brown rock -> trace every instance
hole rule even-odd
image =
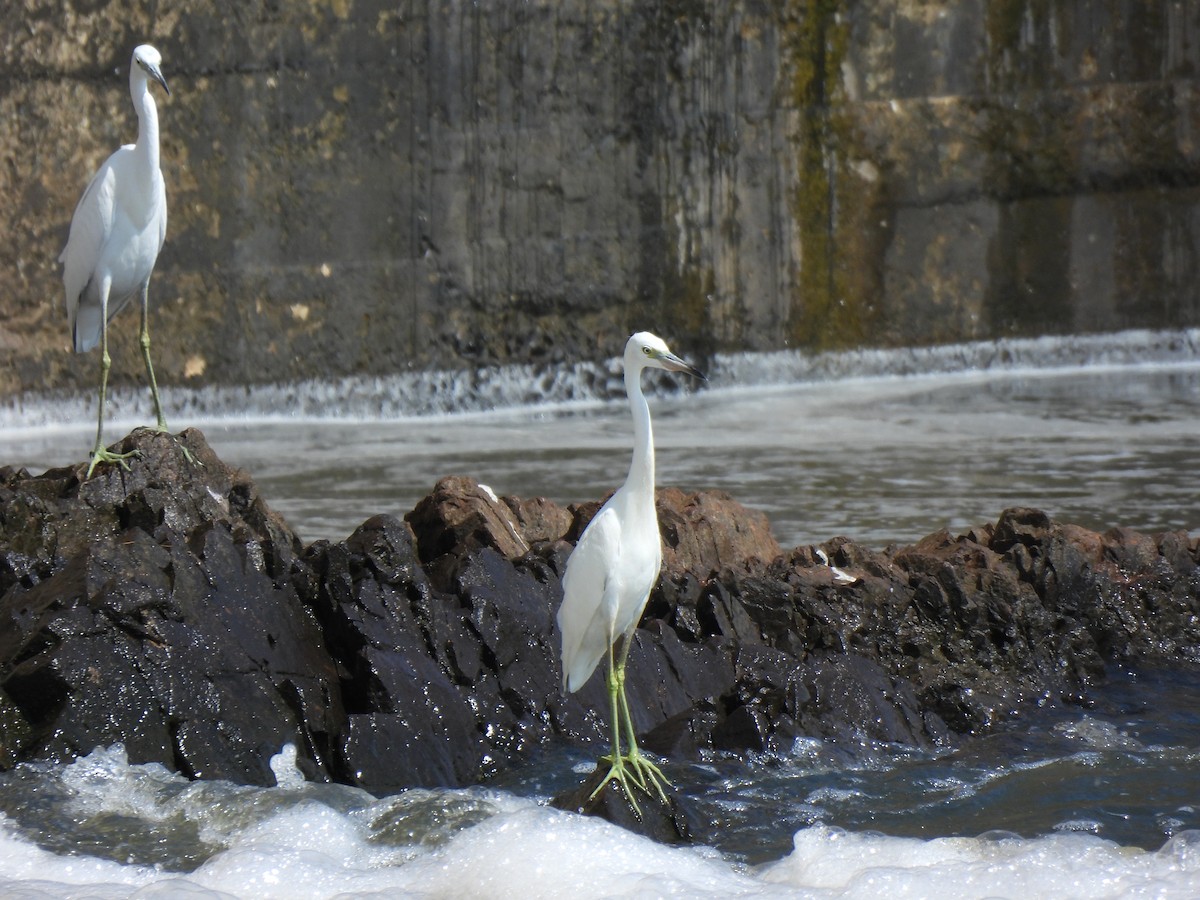
[[[537,542],[562,540],[570,530],[573,522],[573,517],[570,511],[542,497],[526,500],[516,497],[506,496],[501,499],[515,517],[520,532],[525,541],[531,545]]]
[[[688,494],[676,488],[661,488],[656,493],[657,508],[663,543],[663,573],[668,578],[688,572],[701,577],[728,570],[747,571],[763,567],[781,554],[781,548],[771,532],[769,521],[763,513],[748,509],[720,490]]]
[[[416,536],[420,559],[424,564],[450,552],[458,554],[485,547],[493,549],[512,560],[528,552],[529,544],[523,536],[521,526],[512,508],[471,478],[452,476],[439,480],[431,494],[424,498],[405,517]]]

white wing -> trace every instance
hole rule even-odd
[[[98,301],[91,307],[86,301],[81,314],[80,302],[92,279],[114,225],[116,176],[111,156],[95,174],[85,190],[74,212],[67,243],[59,259],[64,265],[65,308],[76,351],[82,352],[95,346],[99,339],[101,322]]]
[[[562,637],[562,660],[565,686],[568,691],[578,690],[586,682],[617,636],[613,629],[618,600],[618,586],[613,575],[620,560],[621,544],[621,523],[615,509],[606,505],[588,525],[569,558],[563,580],[564,596],[557,618]]]

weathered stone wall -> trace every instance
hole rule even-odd
[[[683,351],[908,344],[1020,334],[1200,324],[1200,5],[1182,2],[1006,0],[769,3],[657,0],[464,3],[453,0],[110,4],[21,0],[0,10],[0,199],[0,394],[91,385],[97,360],[69,353],[57,261],[75,201],[95,166],[136,131],[126,83],[129,52],[142,39],[158,45],[173,96],[159,100],[171,221],[152,291],[159,379],[167,384],[235,383],[615,354],[631,329],[654,328]],[[139,378],[134,316],[126,312],[113,337],[114,381]]]

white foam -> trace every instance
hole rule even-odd
[[[279,788],[257,789],[210,783],[202,802],[187,803],[186,817],[220,823],[224,845],[192,872],[182,873],[80,855],[58,855],[39,848],[20,835],[11,820],[0,818],[0,896],[15,898],[131,898],[312,898],[424,897],[435,898],[602,898],[678,897],[813,898],[1129,897],[1194,898],[1200,885],[1200,832],[1184,832],[1156,852],[1128,848],[1085,834],[1062,834],[1028,840],[1006,835],[919,840],[815,826],[796,832],[793,851],[780,861],[754,869],[736,863],[707,848],[665,847],[597,819],[565,813],[498,792],[416,791],[379,801],[353,791],[362,804],[353,809],[340,809],[336,790],[325,799]],[[146,816],[144,780],[152,767],[122,765],[115,751],[105,751],[63,779],[84,787],[96,809]],[[412,822],[432,819],[445,827],[422,830]],[[111,782],[105,791],[93,790],[106,779]]]
[[[187,792],[193,785],[185,777],[171,772],[161,765],[130,765],[124,745],[119,744],[98,748],[90,754],[78,758],[63,769],[60,782],[70,796],[69,808],[75,817],[84,818],[108,814],[127,816],[145,821],[160,821],[175,814],[174,805],[163,802],[173,787],[177,792]]]
[[[149,866],[127,865],[87,856],[59,856],[44,850],[16,835],[14,827],[6,817],[0,816],[0,897],[34,900],[83,897],[94,898],[121,898],[135,896],[134,888],[169,880],[169,876]]]
[[[289,790],[295,790],[302,787],[305,783],[305,778],[297,763],[297,748],[290,742],[283,745],[279,754],[272,756],[270,760],[270,766],[275,777],[277,786],[282,789]]]
[[[913,839],[849,833],[839,829],[819,826],[797,833],[793,854],[762,871],[762,882],[822,892],[819,896],[846,898],[927,898],[1046,897],[1119,898],[1135,896],[1194,898],[1200,885],[1200,834],[1191,832],[1176,837],[1157,853],[1127,848],[1087,835],[1057,835],[1033,840],[970,838]]]
[[[1106,369],[1143,365],[1193,365],[1200,356],[1200,329],[1174,330],[1130,330],[1112,333],[1017,338],[900,348],[867,348],[811,354],[800,352],[727,354],[716,359],[723,380],[746,385],[787,384],[851,379],[922,376],[958,373],[1037,372],[1083,367]]]
[[[786,896],[747,873],[740,871],[711,851],[666,847],[630,833],[603,821],[535,806],[496,817],[462,833],[441,850],[409,865],[409,888],[431,896],[521,899],[554,898],[682,896],[686,897],[755,897]]]
[[[395,848],[370,843],[370,830],[361,822],[314,800],[304,800],[246,828],[234,838],[230,847],[212,857],[186,878],[202,887],[225,891],[241,897],[272,898],[316,898],[391,890],[398,887],[405,871],[400,865],[408,855]]]
[[[1098,751],[1115,750],[1134,752],[1144,752],[1150,749],[1141,742],[1110,722],[1101,721],[1085,715],[1077,721],[1057,724],[1053,730],[1065,737]]]
[[[619,399],[624,394],[619,357],[604,361],[547,366],[520,365],[308,380],[283,384],[191,387],[160,385],[172,423],[195,425],[231,421],[375,421],[529,408],[571,408]],[[1195,365],[1200,357],[1200,328],[1165,331],[1135,330],[1106,334],[1007,339],[922,347],[872,348],[811,354],[800,351],[717,354],[710,360],[708,388],[737,390],[822,382],[936,375],[1052,371],[1083,366],[1100,369],[1148,365]],[[0,403],[0,427],[11,433],[57,427],[70,421],[72,430],[94,419],[94,391],[26,393]],[[144,389],[120,386],[109,388],[106,422],[113,435],[147,421],[150,400]],[[670,393],[691,388],[676,378],[647,378],[648,391]]]

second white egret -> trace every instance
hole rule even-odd
[[[156,104],[148,85],[152,79],[170,93],[161,70],[161,54],[153,47],[144,43],[133,50],[129,76],[130,93],[139,123],[136,143],[122,146],[106,160],[92,178],[75,209],[66,246],[58,259],[64,266],[65,305],[75,352],[84,352],[101,345],[101,374],[96,442],[86,477],[90,477],[98,462],[123,462],[128,455],[107,451],[102,440],[107,380],[111,364],[107,341],[107,323],[140,292],[141,304],[140,343],[155,407],[158,430],[167,430],[151,361],[148,327],[148,284],[166,235],[167,207],[164,181],[160,168],[159,129]]]
[[[591,520],[569,557],[563,579],[564,597],[556,618],[562,635],[563,682],[568,691],[578,690],[590,677],[603,656],[608,655],[607,685],[610,703],[612,742],[610,769],[591,796],[595,797],[609,781],[618,781],[635,810],[640,813],[631,787],[635,786],[649,794],[652,787],[664,802],[666,780],[657,766],[639,752],[624,687],[626,665],[632,637],[660,571],[662,555],[655,501],[655,459],[650,410],[640,384],[642,371],[649,367],[681,372],[703,379],[702,373],[672,353],[663,340],[647,331],[630,336],[624,352],[624,381],[634,424],[634,449],[628,477]],[[622,752],[622,727],[629,748]],[[613,645],[623,638],[618,657]]]

